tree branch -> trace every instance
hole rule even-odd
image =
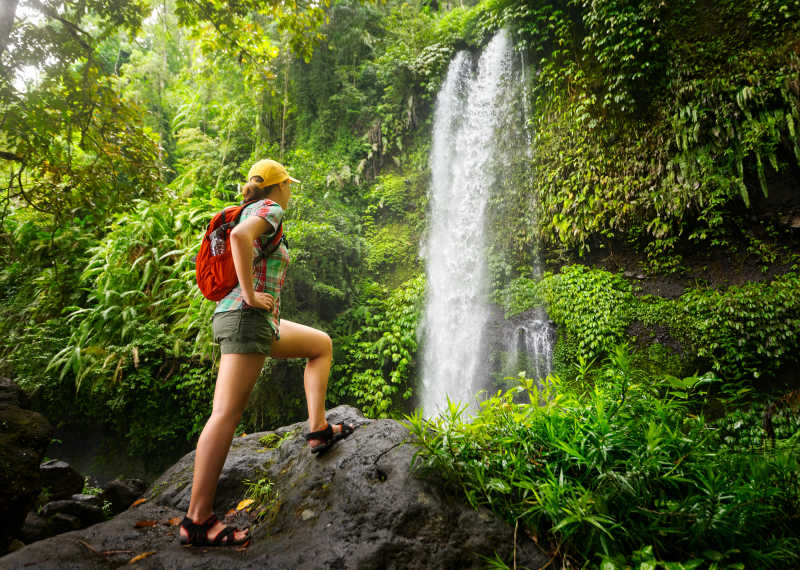
[[[95,40],[92,36],[74,23],[62,17],[54,10],[38,0],[28,0],[30,4],[37,8],[41,12],[50,18],[60,22],[65,25],[69,32],[73,37],[87,52],[87,56],[91,61],[94,50],[92,46],[79,36],[79,34],[85,36],[91,40]]]
[[[24,163],[24,159],[20,156],[16,154],[6,151],[0,151],[0,159],[18,162],[20,163]]]

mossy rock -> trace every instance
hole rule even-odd
[[[3,523],[0,527],[0,554],[5,551],[10,540],[21,527],[27,513],[32,507],[41,490],[39,466],[53,431],[49,422],[38,412],[23,409],[13,404],[0,404],[0,510],[3,514]]]

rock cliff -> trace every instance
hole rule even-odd
[[[28,511],[33,505],[41,490],[39,466],[52,433],[52,428],[48,421],[39,413],[25,409],[27,402],[23,392],[12,380],[0,377],[0,514],[0,554],[5,552],[10,540],[19,530]]]
[[[320,457],[311,455],[303,439],[304,422],[269,431],[235,438],[220,480],[215,507],[217,513],[238,524],[251,524],[252,541],[248,548],[207,549],[185,548],[178,545],[176,524],[188,505],[194,453],[187,454],[152,484],[141,502],[109,521],[35,543],[0,559],[0,569],[32,565],[36,568],[106,568],[122,565],[143,554],[136,564],[145,568],[270,568],[281,569],[476,568],[488,566],[485,559],[498,555],[510,563],[515,555],[517,566],[540,567],[548,561],[527,537],[518,536],[515,550],[514,528],[486,510],[474,511],[462,498],[449,493],[435,481],[418,478],[410,467],[415,449],[409,442],[409,432],[395,420],[367,420],[354,408],[342,406],[329,411],[329,421],[349,420],[358,426],[354,434]],[[247,510],[235,510],[249,489],[259,497]]]

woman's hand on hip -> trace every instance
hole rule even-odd
[[[245,298],[244,300],[248,306],[255,308],[262,309],[272,312],[274,310],[275,304],[274,297],[270,294],[262,292],[253,292],[253,298],[249,299]]]

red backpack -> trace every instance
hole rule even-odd
[[[209,300],[218,301],[225,297],[238,283],[230,245],[230,234],[232,230],[238,223],[244,208],[258,200],[251,200],[240,205],[227,207],[212,218],[203,238],[200,250],[196,257],[196,281],[203,295]],[[263,249],[253,262],[253,264],[273,253],[285,239],[281,222],[266,248],[266,253]],[[269,200],[265,200],[269,206],[275,203]]]

